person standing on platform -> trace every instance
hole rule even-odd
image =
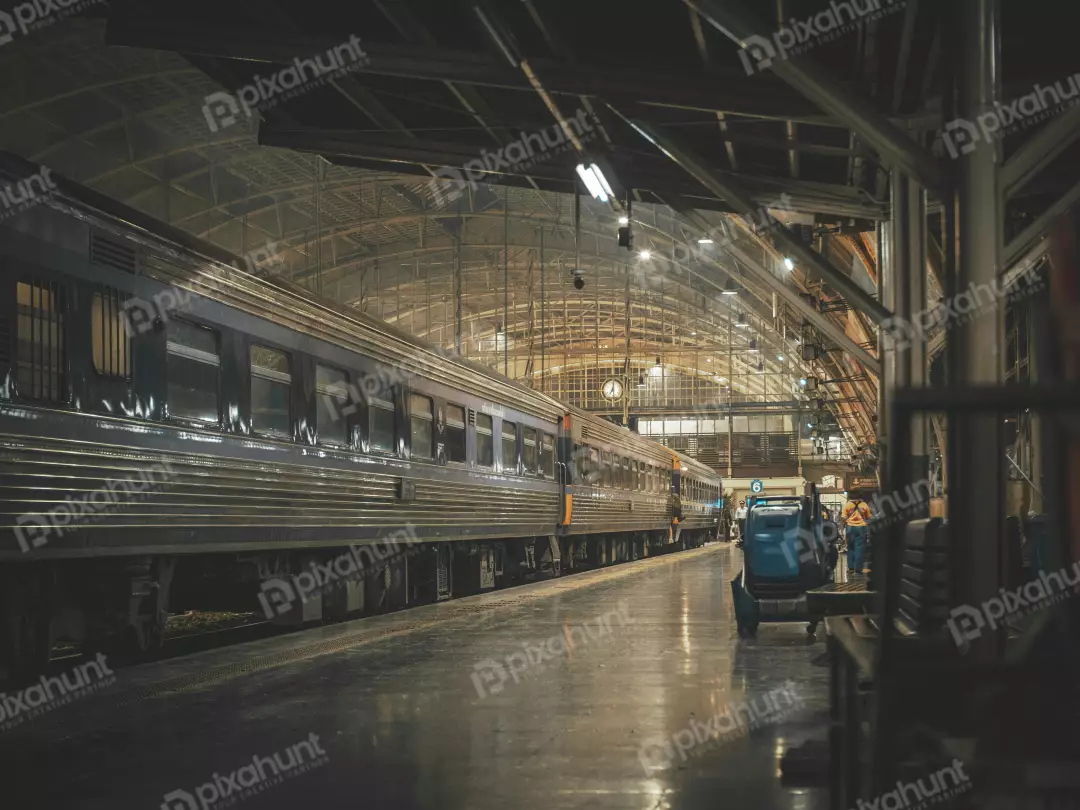
[[[857,495],[853,495],[845,505],[841,519],[846,528],[846,541],[849,573],[862,575],[868,526],[871,515],[869,506]]]
[[[743,541],[745,540],[745,533],[748,510],[747,509],[745,499],[739,501],[739,506],[736,511],[735,517],[739,527],[739,539]]]

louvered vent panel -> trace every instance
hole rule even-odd
[[[91,234],[90,251],[91,262],[98,265],[109,267],[133,274],[136,272],[137,258],[136,250],[119,242],[97,234]]]

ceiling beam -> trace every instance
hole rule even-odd
[[[634,128],[684,170],[720,197],[728,201],[738,213],[758,221],[762,216],[771,220],[771,215],[761,209],[747,192],[732,177],[722,177],[704,165],[700,158],[675,140],[673,136],[642,120],[627,120]],[[841,269],[835,267],[824,257],[792,236],[786,228],[773,221],[768,229],[771,239],[783,249],[785,253],[818,273],[844,295],[848,302],[867,314],[877,323],[890,317],[891,313]]]
[[[857,91],[843,86],[806,57],[786,54],[774,55],[768,69],[816,104],[852,129],[882,156],[888,165],[902,168],[922,185],[941,198],[946,184],[943,171],[935,158],[894,125]],[[751,21],[734,3],[715,0],[682,0],[695,9],[711,24],[740,47],[748,49],[764,39],[757,31],[767,29]]]
[[[714,78],[691,74],[663,73],[629,66],[583,65],[568,66],[555,59],[538,59],[529,61],[544,77],[545,85],[551,93],[639,100],[656,105],[767,118],[806,117],[828,123],[817,106],[778,83],[763,90],[760,82],[734,70],[722,72]],[[217,24],[202,26],[187,21],[160,17],[136,20],[126,15],[115,15],[108,20],[106,43],[241,60],[286,64],[296,58],[324,52],[347,38],[347,32],[332,36],[311,36],[295,30],[268,32],[247,27],[235,28]],[[440,82],[450,81],[533,93],[532,85],[524,75],[493,56],[483,53],[437,48],[426,45],[402,45],[363,41],[362,46],[370,61],[350,72]]]
[[[384,170],[432,177],[426,166],[433,165],[459,167],[482,156],[485,146],[418,139],[403,143],[401,139],[380,134],[306,127],[284,128],[267,124],[260,128],[259,142],[264,145],[325,155],[333,161],[347,165],[379,166]],[[877,220],[886,217],[883,206],[863,196],[857,190],[846,186],[786,179],[726,174],[742,183],[758,203],[778,197],[781,192],[789,193],[794,209],[829,215]],[[692,201],[694,207],[731,212],[734,207],[724,198],[708,200],[700,184],[671,174],[665,160],[636,154],[632,162],[616,158],[613,163],[614,171],[626,186],[652,192],[662,198],[682,196]],[[531,165],[526,171],[543,189],[574,194],[577,175],[573,171],[575,157],[565,152],[544,163]],[[524,175],[516,175],[512,167],[502,167],[501,172],[485,173],[481,182],[529,187]]]
[[[1075,105],[1051,121],[1036,133],[1028,138],[1004,164],[1000,171],[1000,182],[1003,195],[1006,200],[1010,199],[1034,177],[1042,171],[1080,136],[1080,105]]]

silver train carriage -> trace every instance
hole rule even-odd
[[[0,630],[0,666],[14,672],[41,665],[56,637],[93,641],[122,632],[138,650],[159,646],[168,609],[249,606],[258,595],[269,618],[293,622],[389,609],[575,568],[630,559],[704,539],[676,521],[676,459],[663,447],[357,312],[336,306],[296,286],[264,278],[233,255],[57,176],[48,196],[0,223],[0,578],[4,617]],[[298,576],[340,563],[346,553],[360,572],[311,598],[297,599]],[[15,181],[37,169],[14,156],[0,154],[0,175]],[[266,582],[292,583],[292,599],[265,600]],[[595,468],[580,464],[581,450],[596,462]]]

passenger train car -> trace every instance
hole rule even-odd
[[[708,467],[352,310],[343,309],[287,283],[267,280],[236,257],[60,177],[54,190],[0,222],[0,587],[3,600],[0,665],[14,674],[39,670],[57,637],[93,644],[122,635],[139,650],[159,645],[169,609],[258,603],[276,621],[296,621],[389,609],[701,543],[716,530],[721,479]],[[0,175],[14,183],[39,169],[11,155],[0,155]],[[320,573],[319,590],[305,591],[298,576]]]

